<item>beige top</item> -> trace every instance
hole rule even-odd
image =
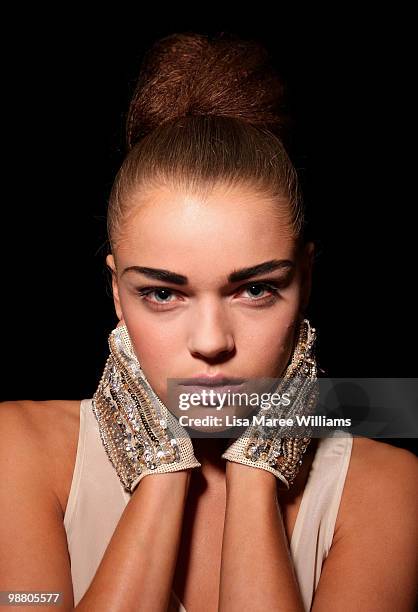
[[[90,584],[131,494],[125,491],[113,466],[107,456],[101,441],[98,425],[92,409],[92,399],[83,399],[80,404],[80,425],[77,451],[72,481],[64,521],[68,541],[75,606],[80,601]],[[306,611],[310,609],[314,592],[318,584],[322,566],[331,546],[338,509],[350,459],[353,439],[350,433],[339,431],[328,437],[320,439],[306,484],[291,539],[290,551]],[[169,610],[179,612],[187,612],[173,590]]]

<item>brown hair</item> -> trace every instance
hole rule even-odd
[[[110,195],[107,218],[107,229],[110,247],[113,253],[130,214],[136,207],[132,200],[132,194],[146,193],[151,187],[168,185],[204,196],[216,185],[235,186],[248,185],[257,192],[272,198],[285,210],[292,233],[299,242],[303,238],[304,214],[297,173],[287,153],[281,136],[291,123],[284,109],[284,85],[272,65],[267,50],[256,40],[243,40],[232,34],[221,33],[212,37],[194,33],[170,34],[157,41],[145,55],[128,113],[126,131],[128,153],[116,177]]]

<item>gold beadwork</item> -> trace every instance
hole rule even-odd
[[[110,352],[97,389],[93,397],[92,408],[99,425],[100,437],[108,457],[115,468],[121,482],[126,490],[131,492],[146,474],[176,471],[200,466],[194,455],[190,437],[154,392],[143,371],[132,347],[126,326],[119,326],[109,334],[108,341]]]
[[[278,429],[272,432],[270,427],[264,429],[259,426],[250,425],[245,431],[224,453],[222,457],[228,460],[258,467],[271,472],[289,489],[300,468],[303,456],[310,442],[311,438],[307,435],[295,437],[281,437]],[[286,417],[296,414],[311,414],[314,410],[317,403],[318,394],[316,361],[313,352],[313,348],[316,336],[316,329],[311,327],[308,320],[304,319],[301,323],[298,332],[298,338],[293,353],[291,361],[275,392],[284,393],[288,390],[293,396],[292,409]],[[276,407],[271,407],[264,413],[267,418],[275,415]]]

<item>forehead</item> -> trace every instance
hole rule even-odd
[[[166,268],[192,276],[194,269],[197,275],[216,269],[216,273],[227,273],[232,269],[276,258],[292,258],[295,242],[290,229],[286,203],[274,201],[247,188],[218,188],[205,197],[168,188],[155,189],[144,198],[133,202],[134,209],[122,229],[122,234],[117,253],[120,266],[137,265]]]

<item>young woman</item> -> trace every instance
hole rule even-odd
[[[108,210],[109,253],[105,262],[111,271],[117,325],[109,337],[110,354],[94,397],[80,401],[4,402],[0,410],[1,444],[0,590],[63,592],[62,610],[163,611],[211,612],[216,610],[351,611],[410,611],[416,602],[418,461],[411,452],[365,438],[341,435],[282,443],[276,430],[258,454],[248,455],[249,438],[190,437],[168,410],[168,379],[206,378],[208,384],[240,385],[238,381],[287,376],[303,365],[310,378],[315,380],[314,330],[306,318],[315,245],[304,240],[304,213],[296,174],[279,136],[281,84],[259,44],[229,38],[187,34],[170,36],[157,42],[146,57],[130,109],[127,127],[128,153],[113,185]]]

